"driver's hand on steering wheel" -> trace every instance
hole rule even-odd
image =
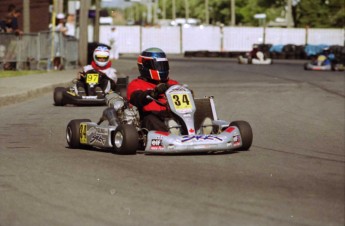
[[[169,85],[165,83],[159,83],[154,89],[153,94],[154,92],[154,98],[157,98],[160,94],[164,94],[165,92],[169,87]]]
[[[85,78],[85,72],[82,71],[78,73],[77,78],[79,81],[81,78]]]

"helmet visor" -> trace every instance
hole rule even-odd
[[[168,71],[169,69],[169,64],[167,59],[165,58],[148,58],[142,57],[142,63],[143,67],[148,69],[162,71]]]
[[[100,55],[96,55],[95,58],[96,60],[100,62],[104,62],[108,61],[109,57],[109,56]]]

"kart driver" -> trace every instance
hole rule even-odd
[[[319,54],[319,58],[320,56],[324,56],[325,58],[322,63],[322,65],[329,65],[333,63],[335,63],[335,56],[331,51],[329,47],[324,47],[320,55]]]
[[[104,45],[101,45],[96,48],[93,53],[93,60],[90,65],[88,65],[84,66],[82,71],[78,73],[77,78],[77,85],[78,95],[82,96],[85,95],[85,77],[88,72],[93,71],[98,71],[106,75],[110,80],[106,83],[108,84],[104,84],[103,90],[99,87],[94,88],[98,94],[102,95],[103,92],[106,94],[113,90],[117,81],[116,69],[112,68],[111,66],[110,55],[110,51],[108,47]]]
[[[253,59],[258,59],[257,53],[259,52],[259,49],[257,44],[255,44],[254,43],[253,48],[249,53],[249,54],[248,58]]]
[[[138,108],[142,122],[142,127],[149,130],[169,131],[164,120],[170,117],[166,107],[161,105],[152,99],[153,98],[162,103],[166,103],[164,96],[165,91],[172,85],[178,84],[178,82],[169,78],[169,63],[165,53],[160,48],[148,48],[142,52],[137,59],[137,63],[140,75],[135,79],[129,83],[127,90],[127,97],[130,103]]]

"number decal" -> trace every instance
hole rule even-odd
[[[174,106],[177,111],[183,111],[187,110],[192,109],[192,106],[188,95],[186,94],[173,94],[172,97]]]
[[[86,133],[87,129],[87,125],[83,123],[81,123],[80,126],[79,131],[80,129],[80,143],[85,144],[87,143],[87,138]]]
[[[98,82],[98,76],[100,75],[96,74],[87,74],[86,81],[86,83],[91,84],[97,84]]]

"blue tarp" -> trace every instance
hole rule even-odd
[[[272,52],[281,53],[283,49],[284,45],[273,45],[270,49],[269,51]]]
[[[320,54],[323,50],[325,48],[329,47],[329,45],[321,44],[319,45],[306,45],[304,50],[308,57],[309,56],[316,55]]]

